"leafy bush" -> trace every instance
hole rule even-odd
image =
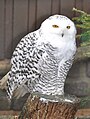
[[[81,14],[77,17],[74,17],[73,19],[76,23],[76,27],[81,29],[82,32],[76,36],[81,39],[81,46],[83,46],[90,45],[90,14],[87,13],[83,11],[79,10],[75,8],[73,8],[73,12],[74,10],[75,12]]]

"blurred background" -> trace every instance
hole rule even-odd
[[[10,63],[10,59],[15,48],[18,43],[23,36],[30,32],[38,29],[43,20],[44,20],[51,15],[56,14],[61,14],[66,16],[72,19],[73,17],[78,16],[80,15],[72,10],[74,7],[78,9],[82,10],[90,14],[90,0],[0,0],[0,79],[8,72]],[[90,115],[90,61],[88,58],[87,60],[81,61],[81,60],[73,64],[73,66],[70,71],[67,78],[65,86],[65,92],[70,94],[75,95],[83,99],[83,103],[81,104],[80,109],[88,109],[88,115]],[[10,109],[16,110],[20,110],[24,101],[26,100],[22,99],[18,101],[16,99],[11,106],[6,100],[4,92],[1,89],[0,92],[0,110],[12,110]]]

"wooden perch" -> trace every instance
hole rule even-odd
[[[49,95],[34,94],[32,95],[30,95],[22,110],[20,115],[18,119],[74,119],[74,117],[77,111],[79,103],[80,103],[80,100],[74,96],[75,97],[71,96],[67,95],[68,96],[53,96],[51,95],[47,96]],[[43,98],[47,100],[45,101],[46,100],[42,101]]]

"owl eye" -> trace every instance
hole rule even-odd
[[[57,25],[52,25],[53,28],[59,28],[59,26]]]
[[[70,26],[65,27],[68,29],[70,29]]]

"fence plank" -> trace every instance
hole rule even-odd
[[[66,0],[68,1],[64,0],[61,0],[61,12],[62,14],[67,16],[71,18],[73,17],[73,13],[72,10],[75,5],[75,0]]]
[[[5,16],[6,14],[5,27],[5,58],[11,58],[12,50],[12,23],[13,9],[13,0],[6,0],[6,12]]]
[[[28,32],[34,31],[35,29],[39,28],[42,21],[52,14],[63,14],[67,16],[72,18],[74,14],[75,16],[79,15],[76,13],[72,12],[72,8],[75,7],[79,9],[84,10],[89,13],[90,13],[90,0],[67,0],[69,1],[63,0],[0,0],[0,16],[1,14],[0,21],[0,59],[9,58],[10,58],[13,51],[20,39]]]
[[[74,6],[78,9],[83,10],[83,1],[81,0],[76,0],[76,6]],[[75,16],[81,15],[80,14],[75,12]]]
[[[47,17],[51,15],[51,0],[37,0],[37,17],[36,28],[40,27],[41,22],[47,18]]]
[[[29,14],[28,18],[29,16],[28,26],[29,28],[28,27],[29,31],[29,32],[34,31],[36,28],[36,23],[35,25],[36,19],[36,0],[29,0],[29,11],[28,16]]]
[[[52,0],[52,14],[60,14],[60,0]]]
[[[83,10],[86,12],[90,13],[90,0],[83,0]]]
[[[4,1],[5,0],[0,0],[0,59],[3,59],[4,57],[4,29],[5,31],[4,27],[5,13],[5,9],[3,8],[5,8],[4,4],[5,6]]]
[[[27,32],[27,28],[28,14],[28,0],[14,0],[14,12],[13,27],[13,51],[19,41]]]

